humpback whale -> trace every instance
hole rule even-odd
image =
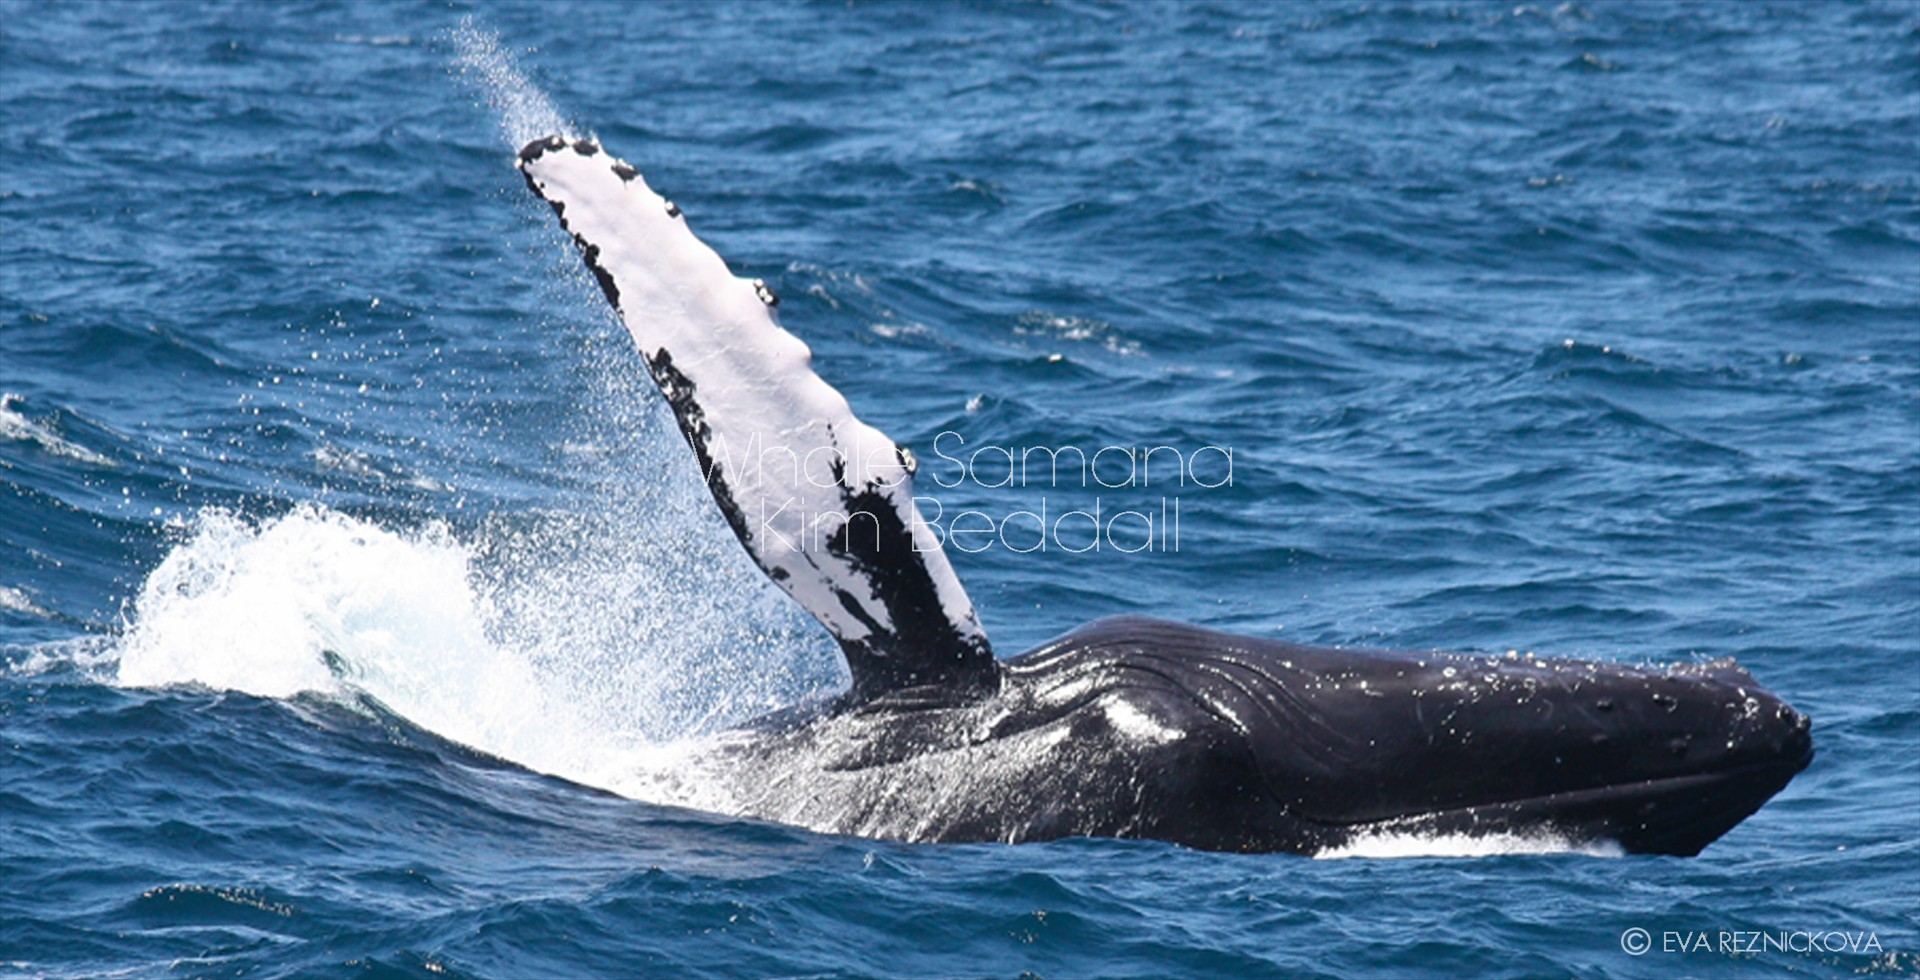
[[[810,348],[778,324],[777,297],[762,281],[739,279],[638,172],[591,140],[553,136],[529,142],[517,157],[528,187],[550,206],[645,360],[735,537],[766,575],[837,639],[853,680],[844,695],[753,719],[718,742],[741,813],[835,832],[918,842],[1023,842],[1077,836],[1144,838],[1218,851],[1318,853],[1380,831],[1471,835],[1544,833],[1571,843],[1614,842],[1627,851],[1692,856],[1758,809],[1812,760],[1810,722],[1729,660],[1655,668],[1569,659],[1317,648],[1136,616],[1094,621],[1022,655],[998,659],[963,586],[913,502],[914,454],[856,418],[845,397],[812,372]]]

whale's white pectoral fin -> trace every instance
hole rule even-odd
[[[809,347],[779,326],[773,312],[778,299],[763,283],[736,278],[717,254],[690,231],[678,208],[650,189],[637,171],[591,142],[552,137],[530,143],[518,157],[530,189],[551,204],[596,280],[637,344],[696,456],[710,490],[742,544],[767,575],[832,632],[846,653],[858,698],[923,684],[984,686],[997,677],[997,667],[973,606],[913,501],[913,455],[855,417],[844,397],[811,371]]]

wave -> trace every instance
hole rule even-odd
[[[20,395],[13,393],[0,393],[0,439],[13,440],[31,443],[50,454],[68,458],[97,467],[110,467],[114,465],[112,460],[96,452],[62,437],[49,424],[35,420],[19,412],[19,406],[25,401]]]
[[[714,683],[695,695],[670,661],[649,655],[642,635],[626,650],[575,649],[570,631],[513,618],[529,604],[514,588],[548,589],[563,577],[522,576],[484,568],[482,549],[465,544],[443,522],[401,531],[309,504],[277,518],[256,522],[222,511],[207,511],[142,584],[110,680],[140,688],[192,685],[282,699],[315,695],[351,706],[371,705],[439,737],[533,770],[648,802],[736,812],[698,763],[712,735],[699,725],[662,733],[646,719],[655,705],[698,704],[708,727],[717,728],[778,698]],[[550,593],[545,606],[558,610],[580,609],[578,597]],[[754,667],[756,650],[747,649],[740,661]]]

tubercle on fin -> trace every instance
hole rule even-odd
[[[519,163],[523,165],[531,163],[537,160],[548,152],[560,150],[567,146],[565,139],[558,135],[551,135],[530,141],[520,150],[517,156]]]
[[[561,135],[556,134],[534,139],[523,146],[516,156],[521,164],[532,163],[547,153],[564,149],[570,147],[583,156],[594,156],[601,152],[601,145],[591,138],[581,138],[569,141]],[[616,168],[616,173],[621,166],[632,172],[632,167],[620,163]],[[630,179],[623,175],[623,179]]]

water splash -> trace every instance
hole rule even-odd
[[[680,762],[692,744],[655,743],[641,727],[609,721],[618,713],[566,661],[540,657],[511,643],[517,625],[504,620],[472,552],[442,524],[402,533],[316,506],[303,506],[282,517],[257,523],[221,511],[202,514],[188,536],[146,580],[136,601],[132,623],[119,644],[116,682],[141,687],[194,684],[276,698],[318,693],[352,705],[363,697],[441,737],[540,771],[652,801],[725,809],[724,801],[701,797]]]
[[[271,697],[341,692],[343,673],[374,680],[419,674],[426,664],[454,664],[487,653],[484,602],[468,588],[469,554],[439,525],[405,536],[341,514],[310,505],[258,526],[219,510],[202,514],[189,539],[173,550],[142,584],[131,627],[123,638],[118,679],[130,687],[193,683]]]
[[[266,522],[205,511],[142,587],[119,649],[118,683],[133,686],[196,684],[273,698],[315,693],[352,703],[364,697],[437,735],[534,769],[651,801],[730,810],[691,761],[702,739],[765,711],[846,682],[845,670],[824,634],[768,583],[733,540],[634,352],[579,265],[557,240],[528,254],[529,277],[541,281],[557,358],[572,354],[579,386],[565,415],[553,422],[550,448],[572,485],[536,510],[500,511],[458,530],[442,522],[400,531],[309,503]],[[512,151],[528,138],[572,129],[546,94],[530,82],[492,34],[468,22],[455,32],[456,68],[494,110],[509,167]],[[314,465],[349,469],[365,461],[321,451]]]
[[[495,112],[500,131],[510,146],[516,149],[535,138],[556,134],[572,137],[578,133],[546,93],[528,79],[510,52],[502,47],[498,33],[478,27],[469,16],[452,33],[456,53],[455,68],[461,76],[478,89]]]
[[[567,418],[557,421],[551,448],[579,493],[540,513],[497,518],[484,527],[478,571],[499,612],[496,632],[565,689],[568,703],[607,732],[636,732],[654,743],[715,731],[849,679],[827,636],[771,585],[735,542],[633,345],[567,242],[528,195],[526,211],[542,230],[541,242],[524,257],[551,319],[537,327],[554,335],[556,356],[566,351],[579,386]],[[504,50],[497,34],[468,20],[454,32],[457,71],[492,107],[503,142],[502,170],[511,174],[511,154],[533,137],[579,132]]]

